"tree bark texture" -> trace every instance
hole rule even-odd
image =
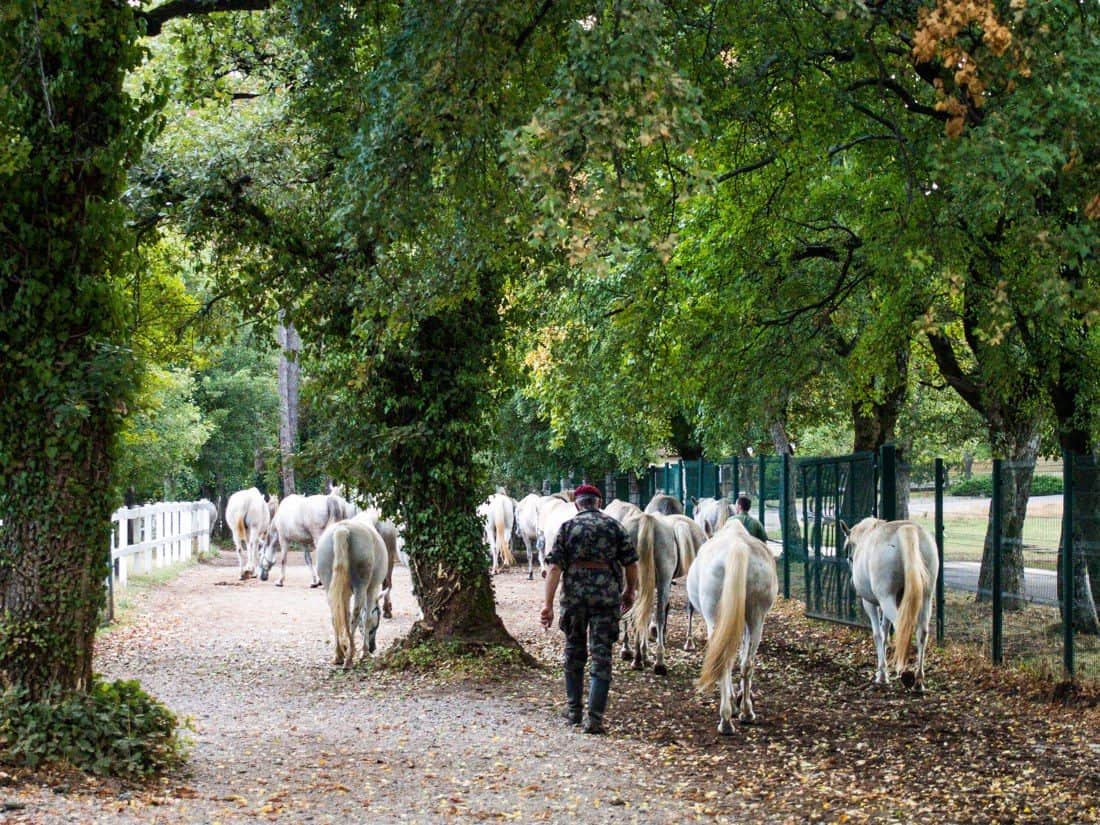
[[[1013,417],[1014,409],[1006,410],[993,408],[990,422],[991,440],[998,444],[1007,457],[1002,467],[1001,558],[1001,588],[1004,609],[1020,609],[1026,605],[1023,548],[1023,532],[1027,507],[1039,444],[1039,437],[1036,423],[1026,417],[1022,420]],[[978,602],[989,598],[993,588],[993,515],[990,511],[979,576]]]
[[[294,461],[298,443],[299,399],[299,389],[301,340],[293,324],[280,323],[277,328],[277,337],[282,351],[278,367],[278,387],[280,403],[280,468],[282,483],[282,495],[287,496],[296,492]]]
[[[120,286],[130,248],[118,202],[125,166],[142,139],[140,115],[122,88],[125,73],[141,59],[132,8],[122,2],[89,2],[76,5],[11,2],[0,30],[0,67],[9,133],[27,142],[30,151],[10,168],[0,168],[0,384],[0,676],[4,684],[24,687],[32,699],[88,687],[92,672],[93,642],[108,569],[112,449],[135,379],[126,345]]]

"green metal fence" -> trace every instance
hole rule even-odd
[[[1100,600],[1100,460],[1095,456],[1064,456],[1062,494],[1029,495],[1037,477],[1035,462],[993,461],[991,497],[951,496],[946,465],[941,459],[923,470],[921,489],[910,493],[907,513],[895,512],[897,476],[892,446],[877,452],[825,458],[733,457],[714,462],[704,459],[655,465],[633,479],[625,474],[608,478],[605,491],[643,506],[659,491],[677,497],[690,515],[695,498],[749,495],[779,560],[783,595],[804,601],[808,615],[836,622],[866,624],[866,619],[853,594],[840,522],[850,525],[871,514],[883,518],[908,517],[926,527],[935,537],[941,554],[936,599],[936,638],[979,644],[993,661],[1015,663],[1057,676],[1064,674],[1093,680],[1100,678],[1100,638],[1096,607]],[[1049,475],[1050,462],[1039,465]]]

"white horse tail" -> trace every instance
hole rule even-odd
[[[655,520],[651,514],[640,514],[637,535],[637,547],[639,575],[639,587],[637,596],[631,612],[634,628],[640,639],[646,638],[651,616],[653,612],[656,594],[655,525]]]
[[[682,520],[677,519],[674,525],[675,540],[678,553],[677,567],[673,578],[678,578],[687,574],[695,560],[699,547],[696,542],[696,535],[692,529],[693,523],[686,519]]]
[[[343,521],[346,517],[344,506],[342,501],[337,495],[329,494],[326,499],[327,524]]]
[[[337,649],[343,648],[345,653],[344,664],[351,664],[354,652],[354,635],[350,624],[348,612],[352,589],[350,570],[349,531],[346,526],[339,525],[333,529],[333,559],[332,576],[328,591],[328,598]]]
[[[904,591],[898,609],[898,618],[895,635],[894,666],[899,673],[906,667],[911,641],[926,592],[930,585],[928,572],[924,564],[920,551],[920,533],[916,524],[906,523],[899,526],[896,534],[904,572]]]
[[[733,658],[738,656],[746,625],[747,576],[750,549],[744,542],[734,539],[726,563],[721,594],[718,605],[718,614],[713,631],[708,640],[705,656],[697,686],[701,690],[712,685],[724,676]]]
[[[498,501],[494,506],[494,518],[497,548],[501,554],[501,560],[502,566],[511,566],[515,564],[515,558],[510,546],[511,530],[506,524],[504,504]]]
[[[730,512],[730,506],[725,498],[719,498],[716,503],[716,510],[714,531],[716,532],[724,527],[729,518]]]

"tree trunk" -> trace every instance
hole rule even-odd
[[[0,238],[0,526],[0,683],[22,687],[35,700],[57,691],[85,690],[90,683],[97,616],[105,601],[111,503],[112,448],[134,383],[119,289],[131,243],[117,202],[125,166],[142,136],[136,109],[121,87],[127,70],[139,60],[132,8],[122,2],[90,2],[74,5],[15,3],[0,29],[0,64],[5,131],[28,151],[5,154],[0,173],[3,198]]]
[[[1074,619],[1076,630],[1087,633],[1100,633],[1100,618],[1096,609],[1100,601],[1100,549],[1100,517],[1100,469],[1097,465],[1092,434],[1095,428],[1093,408],[1079,389],[1093,379],[1086,366],[1092,362],[1084,351],[1088,337],[1081,332],[1088,327],[1082,322],[1071,328],[1059,344],[1059,366],[1044,373],[1050,378],[1049,389],[1059,426],[1060,445],[1073,463],[1074,497],[1075,505],[1074,534],[1069,545],[1074,553],[1073,564]],[[1068,271],[1062,274],[1076,280],[1077,273]],[[1065,549],[1067,537],[1063,535],[1060,547]],[[1064,583],[1059,575],[1059,597]],[[1075,338],[1070,333],[1075,331],[1081,337]]]
[[[424,616],[409,635],[407,643],[429,640],[479,647],[490,644],[519,648],[495,612],[495,601],[489,573],[489,558],[476,508],[485,495],[485,480],[478,457],[488,438],[483,412],[489,403],[489,368],[498,339],[500,283],[485,272],[481,290],[450,308],[418,321],[407,337],[376,359],[363,395],[373,400],[379,427],[371,432],[357,458],[357,466],[381,465],[392,483],[403,519],[414,589]]]
[[[897,381],[880,399],[870,402],[854,401],[851,408],[854,435],[853,452],[877,452],[883,445],[894,442],[897,422],[907,395],[908,351],[904,349],[898,352],[895,361]],[[909,510],[908,504],[909,488],[908,469],[900,446],[897,452],[896,514],[898,519],[907,518]],[[878,495],[871,485],[853,485],[851,489],[853,495]],[[871,512],[871,501],[857,500],[851,510],[846,508],[845,512]]]
[[[789,534],[783,534],[784,545],[796,550],[802,547],[802,539],[798,519],[796,490],[794,482],[795,476],[792,460],[790,481],[785,492],[785,505],[787,514],[786,523]],[[786,426],[786,411],[784,410],[778,414],[772,417],[769,423],[769,432],[777,455],[781,457],[786,456],[793,456],[793,450]],[[780,523],[783,525],[782,510],[780,510]]]
[[[1062,441],[1067,454],[1066,459],[1071,462],[1070,474],[1072,479],[1074,516],[1072,537],[1066,536],[1063,528],[1058,557],[1058,598],[1065,599],[1065,583],[1061,573],[1063,566],[1063,554],[1068,546],[1073,554],[1071,591],[1073,600],[1073,625],[1075,631],[1094,635],[1100,633],[1100,616],[1098,616],[1096,588],[1100,575],[1100,552],[1088,548],[1100,548],[1100,462],[1088,451],[1087,435],[1081,430],[1064,434]]]
[[[1026,605],[1025,590],[1023,548],[1023,533],[1026,511],[1039,443],[1036,422],[1015,420],[997,410],[991,410],[990,423],[990,437],[995,453],[1002,452],[1008,457],[1003,464],[1001,530],[1001,559],[1003,607],[1010,610],[1019,609]],[[993,515],[991,507],[979,576],[978,602],[991,597],[993,586]]]
[[[282,351],[278,367],[278,386],[280,402],[280,466],[283,497],[296,492],[294,469],[294,458],[298,444],[299,386],[300,366],[298,356],[301,349],[301,340],[293,324],[283,325],[280,311],[280,322],[277,327],[277,339]]]

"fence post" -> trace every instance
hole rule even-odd
[[[146,543],[151,541],[153,531],[150,524],[150,517],[146,511],[145,505],[138,507],[138,517],[139,521],[136,529],[136,533],[139,538],[139,543]],[[141,551],[142,559],[142,565],[141,572],[147,574],[151,572],[153,568],[153,549],[150,543]]]
[[[766,471],[766,461],[765,456],[761,454],[758,461],[759,465],[758,500],[759,521],[763,526],[765,523]]]
[[[936,588],[936,634],[937,642],[942,644],[945,637],[945,627],[944,558],[944,539],[943,500],[946,477],[944,461],[938,457],[935,461],[935,490],[934,525],[938,559],[938,572]]]
[[[896,451],[895,445],[885,444],[880,447],[880,455],[881,471],[880,475],[881,493],[881,501],[880,518],[887,521],[894,521],[897,517]]]
[[[1003,624],[1002,601],[1002,542],[1001,529],[1003,497],[1002,480],[1002,459],[993,459],[992,527],[993,531],[992,552],[993,552],[992,565],[993,582],[992,587],[992,659],[995,664],[1003,664]]]
[[[1063,662],[1066,679],[1072,679],[1075,674],[1074,606],[1075,602],[1073,556],[1075,551],[1074,530],[1074,485],[1073,480],[1074,456],[1063,450],[1063,519],[1060,575],[1062,580]]]
[[[783,594],[786,599],[790,599],[790,564],[789,541],[789,520],[788,495],[790,480],[790,457],[789,453],[782,453],[782,460],[780,482],[780,525],[782,545],[783,571]]]

